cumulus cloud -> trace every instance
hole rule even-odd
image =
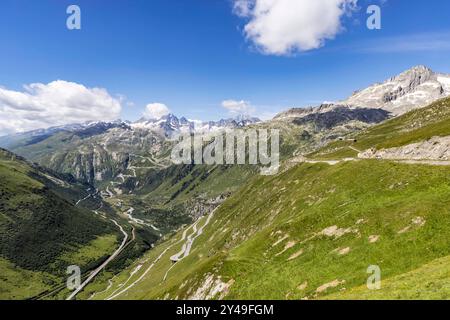
[[[229,111],[232,115],[250,115],[254,113],[255,112],[255,108],[250,104],[250,102],[242,100],[238,101],[239,100],[226,100],[222,102],[222,107],[223,107]]]
[[[319,48],[323,46],[326,40],[334,39],[337,34],[343,30],[342,17],[356,9],[358,0],[234,0],[234,13],[241,17],[248,19],[248,23],[245,25],[244,32],[247,39],[253,42],[256,47],[265,54],[280,55],[288,55],[300,51],[305,51]]]
[[[112,97],[105,89],[99,88],[88,88],[80,84],[59,80],[46,84],[36,83],[25,85],[23,91],[15,91],[0,87],[0,134],[7,134],[26,131],[54,126],[83,122],[93,120],[117,120],[120,116],[122,99]]]
[[[168,107],[164,104],[160,103],[152,103],[147,105],[143,115],[144,115],[145,118],[150,119],[159,119],[170,113],[170,111]]]

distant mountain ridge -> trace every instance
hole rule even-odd
[[[242,117],[223,119],[216,121],[209,121],[189,120],[184,117],[179,118],[173,114],[169,114],[157,119],[150,119],[142,118],[135,122],[130,124],[131,128],[149,129],[158,132],[158,131],[168,137],[176,133],[188,132],[192,133],[197,132],[211,132],[223,129],[228,129],[241,128],[261,121],[255,117]]]
[[[86,136],[104,133],[110,129],[119,128],[126,130],[132,130],[136,129],[152,131],[166,137],[170,137],[177,133],[188,132],[192,133],[197,132],[211,132],[223,129],[229,129],[240,128],[262,121],[255,117],[240,117],[224,119],[217,121],[209,121],[189,120],[183,116],[179,118],[173,114],[169,114],[157,119],[150,119],[142,118],[134,122],[118,120],[112,121],[91,121],[80,123],[52,127],[43,129],[39,129],[10,135],[0,137],[0,146],[6,148],[16,148],[22,145],[26,140],[28,144],[36,143],[56,134],[62,132],[69,132],[77,134],[79,136]]]
[[[0,146],[8,149],[30,144],[38,143],[53,135],[63,132],[67,132],[76,133],[81,136],[86,136],[92,134],[99,134],[113,128],[117,128],[130,129],[128,123],[120,120],[114,121],[91,121],[82,123],[65,125],[33,130],[0,137]]]
[[[262,122],[258,119],[245,117],[215,121],[197,121],[169,114],[157,119],[142,118],[134,122],[118,120],[109,122],[95,121],[32,131],[4,137],[0,137],[0,146],[8,149],[37,163],[44,164],[55,171],[69,173],[80,180],[95,184],[107,183],[120,175],[129,175],[138,167],[138,175],[146,170],[158,169],[170,166],[170,152],[174,142],[173,138],[176,134],[200,132],[207,133],[227,129],[242,128],[253,125],[262,128],[280,129],[282,133],[282,154],[287,157],[305,152],[311,152],[333,140],[341,138],[353,132],[361,130],[412,109],[419,108],[450,94],[450,76],[436,73],[424,66],[417,66],[380,84],[376,84],[356,93],[347,100],[341,102],[324,104],[317,107],[291,109],[276,116],[273,120]]]
[[[347,99],[333,103],[325,103],[317,107],[295,108],[282,112],[275,116],[275,120],[286,118],[295,118],[307,116],[313,114],[329,112],[337,107],[381,109],[387,111],[393,116],[397,116],[414,109],[424,107],[435,101],[450,95],[450,75],[435,72],[426,66],[416,66],[381,83],[377,83],[365,89],[356,92]],[[102,121],[93,121],[77,124],[72,124],[42,129],[0,137],[0,146],[7,148],[14,145],[17,141],[39,139],[62,131],[75,132],[82,134],[98,134],[114,128],[149,130],[170,138],[174,133],[189,132],[209,132],[224,129],[241,128],[262,121],[255,117],[243,117],[223,119],[216,121],[209,121],[191,120],[184,117],[178,117],[173,114],[169,114],[157,119],[150,119],[142,118],[134,122],[118,120],[106,122]]]

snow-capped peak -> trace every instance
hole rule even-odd
[[[169,114],[158,119],[148,119],[142,118],[130,125],[134,128],[145,129],[161,133],[169,137],[175,133],[186,132],[212,132],[223,129],[239,128],[261,121],[256,118],[247,118],[241,117],[233,119],[222,119],[218,121],[211,121],[191,120],[184,117],[179,118],[172,114]]]
[[[373,85],[361,91],[354,93],[351,97],[344,101],[339,102],[339,104],[348,105],[356,107],[376,108],[380,108],[390,112],[394,115],[399,115],[414,109],[423,107],[439,99],[450,95],[450,78],[448,75],[438,74],[434,72],[429,68],[425,66],[416,66],[380,84]]]

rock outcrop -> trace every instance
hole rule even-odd
[[[358,157],[364,159],[374,159],[372,158],[391,160],[422,160],[445,161],[450,161],[450,136],[445,137],[435,137],[429,140],[400,147],[381,150],[370,149],[359,154]]]

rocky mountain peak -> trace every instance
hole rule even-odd
[[[400,115],[414,109],[423,107],[437,100],[450,95],[449,76],[438,74],[426,66],[420,65],[407,70],[396,76],[382,83],[378,83],[355,93],[348,99],[340,102],[340,104],[347,105],[354,107],[373,108],[379,108],[390,112],[394,115]]]
[[[360,108],[367,109],[381,109],[390,113],[394,116],[400,115],[414,109],[424,107],[437,100],[445,97],[450,96],[450,75],[436,73],[431,69],[423,65],[418,65],[399,74],[381,83],[377,83],[367,88],[355,92],[346,100],[335,103],[325,103],[319,106],[302,108],[293,108],[279,114],[274,119],[279,120],[293,118],[300,118],[331,111],[337,108],[344,106],[350,109]]]
[[[401,85],[411,88],[411,89],[416,87],[427,81],[433,80],[436,78],[436,74],[429,68],[425,66],[419,65],[407,70],[400,74],[388,80],[388,82],[397,82]]]

